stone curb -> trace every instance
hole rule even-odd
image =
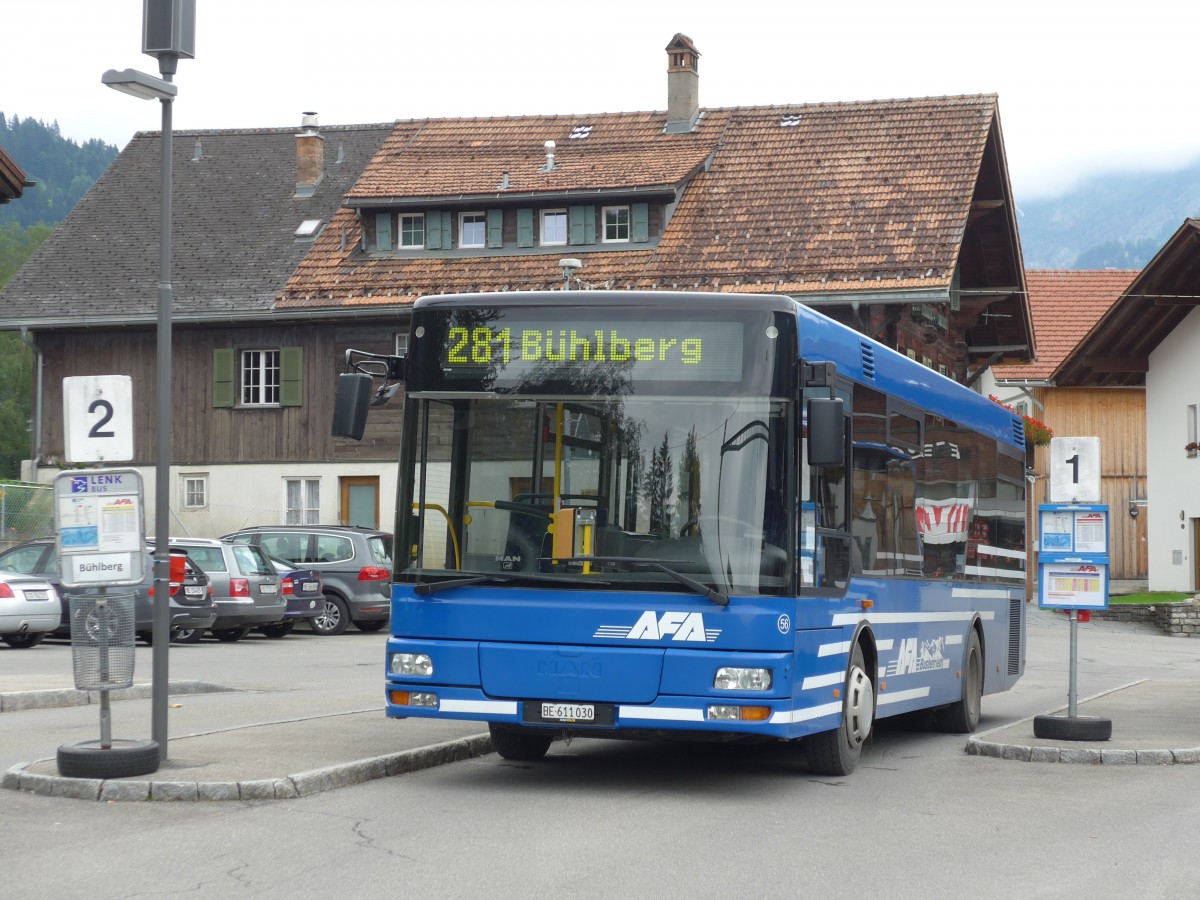
[[[142,801],[194,801],[294,799],[322,792],[490,754],[493,750],[490,735],[482,734],[429,746],[307,771],[283,777],[232,782],[176,782],[123,779],[113,780],[87,779],[35,774],[26,771],[27,767],[43,760],[12,766],[0,780],[0,788],[40,795],[109,802]]]
[[[0,693],[0,713],[39,709],[73,707],[99,704],[101,691],[86,691],[73,688],[63,688]],[[236,690],[225,686],[198,681],[177,681],[168,683],[168,695],[181,695],[203,693],[226,692]],[[152,684],[134,684],[128,688],[116,689],[109,692],[110,701],[145,699],[152,697]]]
[[[1200,748],[1165,750],[1105,749],[1096,741],[1096,746],[1074,746],[1070,747],[1036,746],[985,741],[986,735],[1034,720],[1035,715],[1026,718],[969,738],[965,750],[968,755],[1028,762],[1075,763],[1094,765],[1163,765],[1200,763]],[[1146,679],[1135,681],[1089,697],[1079,702],[1086,702],[1143,683]],[[1061,707],[1047,714],[1062,712]]]

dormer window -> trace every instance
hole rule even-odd
[[[603,243],[626,242],[630,241],[630,208],[626,206],[603,207]]]
[[[459,214],[459,248],[482,248],[486,246],[487,223],[487,215],[482,212],[470,212]]]
[[[416,249],[423,248],[425,244],[425,219],[424,214],[400,214],[399,219],[399,244],[400,248]]]
[[[563,245],[567,244],[568,230],[567,210],[563,209],[541,211],[541,218],[540,244],[544,246]]]

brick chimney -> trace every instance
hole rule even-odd
[[[296,135],[296,154],[297,160],[295,197],[311,197],[324,177],[324,139],[317,129],[317,112],[304,112],[302,119],[301,131]]]
[[[698,80],[698,62],[699,54],[690,38],[678,32],[666,47],[668,58],[668,118],[665,133],[686,133],[694,130],[699,117]]]

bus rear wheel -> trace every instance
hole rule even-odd
[[[494,749],[503,759],[517,761],[534,761],[544,757],[553,739],[552,735],[526,732],[495,723],[489,723],[489,731]]]
[[[874,717],[874,687],[866,668],[861,645],[856,643],[852,651],[843,698],[842,721],[838,728],[813,735],[805,739],[805,749],[810,770],[819,774],[842,776],[852,774],[859,760],[863,746],[870,736]]]
[[[981,701],[984,675],[982,653],[978,632],[972,627],[963,663],[962,677],[963,681],[961,699],[947,707],[935,711],[933,721],[936,729],[947,733],[964,734],[974,732],[980,719]]]

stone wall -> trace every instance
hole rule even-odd
[[[1098,619],[1156,625],[1172,636],[1200,636],[1200,604],[1194,599],[1178,603],[1113,605],[1105,610],[1093,610],[1092,615]]]

